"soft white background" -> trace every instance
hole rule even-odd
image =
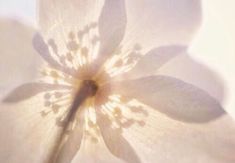
[[[226,95],[225,100],[223,104],[227,111],[235,117],[235,0],[202,0],[203,8],[203,24],[192,45],[190,51],[193,57],[203,63],[207,65],[218,73],[222,77],[225,82],[226,90]],[[0,0],[0,15],[6,17],[13,17],[20,18],[26,22],[36,25],[36,0]]]
[[[36,11],[35,13],[36,7],[36,0],[0,0],[0,12],[1,16],[6,16],[11,17],[22,18],[26,21],[33,23],[35,23]]]

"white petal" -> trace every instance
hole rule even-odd
[[[30,163],[34,162],[37,163],[45,161],[49,155],[55,139],[58,133],[58,129],[55,125],[55,119],[51,117],[43,118],[39,112],[46,108],[44,106],[44,102],[37,98],[36,98],[24,103],[7,105],[1,104],[1,110],[0,114],[1,128],[0,145],[1,143],[0,152],[0,158],[1,162],[22,163],[20,162]]]
[[[87,53],[90,55],[96,55],[97,47],[99,48],[99,41],[98,20],[105,0],[97,1],[99,0],[90,0],[86,1],[78,0],[39,0],[39,24],[43,40],[44,47],[51,49],[50,53],[46,54],[43,53],[40,55],[49,56],[55,59],[57,55],[57,61],[63,66],[70,64],[76,70],[80,64],[81,66],[84,59],[81,58],[82,53],[82,49],[86,49]],[[34,40],[36,45],[42,43],[38,38]],[[71,57],[67,57],[72,55],[72,62]],[[92,42],[93,39],[94,45]]]
[[[101,65],[113,52],[117,47],[123,38],[125,32],[126,22],[126,16],[125,5],[124,0],[107,0],[95,1],[91,0],[87,1],[77,0],[79,1],[71,0],[68,1],[64,0],[57,1],[53,0],[41,0],[39,4],[39,22],[45,42],[45,44],[49,44],[49,40],[53,43],[54,49],[58,50],[58,54],[61,60],[66,60],[66,53],[71,52],[68,47],[70,43],[77,44],[76,55],[80,55],[80,51],[83,47],[87,49],[88,55],[93,56],[90,58],[97,58],[93,64],[94,68],[92,69],[97,70]],[[77,64],[83,60],[78,57]]]
[[[0,31],[1,35],[0,40],[1,44],[0,53],[0,90],[2,91],[13,87],[19,84],[33,79],[37,77],[38,73],[38,68],[41,62],[40,58],[34,50],[32,46],[32,37],[35,30],[31,27],[25,24],[22,24],[15,20],[6,20],[0,19]]]
[[[1,106],[0,115],[0,121],[2,125],[0,127],[1,134],[0,135],[0,158],[1,162],[5,162],[18,163],[20,162],[29,163],[35,162],[36,163],[46,162],[50,157],[54,147],[56,145],[58,137],[61,133],[62,129],[58,125],[61,119],[60,117],[64,114],[65,109],[67,109],[67,105],[55,103],[50,100],[53,95],[54,100],[60,101],[59,97],[56,98],[53,94],[49,95],[48,92],[53,93],[60,91],[66,91],[64,87],[56,88],[52,85],[42,84],[29,84],[18,88],[12,94],[8,94],[7,98],[1,98],[0,108]],[[64,95],[61,96],[64,98]]]
[[[147,76],[156,74],[161,67],[162,67],[170,61],[177,57],[177,56],[182,54],[187,49],[185,46],[173,45],[171,46],[163,46],[156,48],[152,49],[147,53],[143,56],[140,56],[139,60],[135,66],[129,71],[127,73],[123,73],[116,77],[115,76],[115,80],[127,80],[139,78]]]
[[[116,118],[101,116],[100,123],[103,124],[102,135],[107,139],[106,142],[107,146],[112,150],[118,152],[119,156],[123,155],[130,158],[129,162],[137,162],[133,158],[132,151],[138,157],[141,163],[159,162],[174,163],[231,163],[235,161],[235,158],[233,154],[235,151],[235,126],[234,121],[227,115],[223,115],[205,123],[193,121],[194,123],[176,120],[169,116],[157,111],[157,108],[151,108],[145,105],[140,104],[131,98],[127,99],[122,97],[120,102],[127,106],[124,108],[120,107],[120,114]],[[152,92],[147,86],[147,91],[151,94],[146,94],[145,91],[139,92],[138,97],[148,95],[143,99],[151,98]],[[121,83],[128,88],[136,86],[135,82],[131,84]],[[121,138],[127,141],[128,146],[124,145],[120,141]],[[137,87],[144,87],[141,85],[147,85],[150,83],[143,82]],[[113,123],[119,125],[119,128],[114,128]],[[183,110],[182,114],[187,115],[187,110]],[[162,88],[164,84],[160,88],[160,92],[163,93]],[[192,115],[195,119],[199,115]],[[210,105],[211,109],[208,110],[213,110],[213,105]],[[103,112],[100,108],[96,110]],[[181,88],[181,91],[185,92],[185,90]],[[130,148],[131,146],[132,152],[129,152]],[[197,114],[196,112],[192,112],[192,114]],[[169,93],[170,98],[173,96]],[[108,111],[112,112],[112,108]],[[175,89],[172,89],[173,94]],[[214,108],[216,111],[216,104]]]
[[[64,64],[59,60],[61,60],[63,56],[58,54],[57,52],[56,52],[57,56],[53,55],[49,48],[50,46],[46,43],[44,39],[39,33],[35,33],[35,34],[32,41],[33,46],[38,53],[37,55],[41,56],[44,60],[44,61],[48,63],[50,67],[62,72],[70,75],[73,76],[77,75],[78,77],[77,73],[78,73],[74,67],[69,67],[68,64]],[[56,48],[58,48],[56,44],[55,43],[54,51],[55,51],[59,50]],[[60,33],[58,36],[59,37],[61,37]],[[60,50],[62,50],[61,47]],[[63,61],[65,61],[64,59]]]
[[[142,163],[158,162],[173,163],[220,163],[233,163],[235,160],[234,154],[235,150],[235,126],[234,122],[231,118],[226,115],[214,121],[209,123],[191,124],[183,123],[170,119],[155,111],[150,108],[145,108],[148,113],[148,117],[146,118],[144,126],[133,125],[133,126],[127,128],[123,127],[123,135],[128,141],[135,150],[137,155],[140,157]],[[135,114],[125,114],[125,110],[122,115],[126,118],[134,119],[139,116]]]
[[[113,90],[113,92],[130,98],[134,98],[169,116],[170,117],[181,121],[194,122],[206,122],[214,119],[224,114],[224,111],[217,100],[212,97],[204,91],[190,84],[184,82],[175,78],[164,76],[150,76],[148,77],[142,78],[134,80],[127,80],[120,82],[115,83],[111,83],[111,87]]]
[[[99,25],[100,45],[101,47],[99,51],[98,61],[100,65],[101,64],[109,57],[110,57],[117,48],[122,40],[124,36],[126,28],[126,14],[125,1],[123,0],[106,0],[99,18]]]
[[[85,137],[83,137],[83,138],[80,150],[79,151],[73,160],[72,163],[82,162],[93,163],[111,163],[109,162],[116,163],[125,163],[120,159],[119,159],[113,155],[111,153],[105,144],[102,135],[98,135],[98,137],[96,137],[98,141],[95,143]]]
[[[122,161],[110,154],[104,143],[103,138],[99,132],[98,137],[99,135],[98,143],[94,143],[89,139],[87,139],[84,130],[85,115],[82,113],[88,108],[78,108],[83,111],[80,112],[75,125],[69,125],[68,128],[64,126],[58,126],[61,121],[61,116],[66,117],[66,111],[71,104],[70,100],[66,101],[66,94],[62,95],[61,102],[59,97],[56,98],[56,92],[69,90],[72,89],[68,86],[54,84],[38,83],[28,83],[17,88],[1,100],[0,121],[2,125],[0,128],[1,132],[0,141],[1,146],[0,149],[0,158],[1,162],[10,162],[14,163],[21,162],[27,163],[32,162],[39,163],[44,162],[69,163],[74,161],[94,163],[103,163],[107,162],[121,163]],[[54,111],[53,105],[59,106],[59,111]]]
[[[39,0],[39,24],[42,30],[46,32],[51,30],[55,27],[58,26],[68,26],[73,27],[73,26],[82,28],[89,24],[93,22],[97,22],[99,16],[104,2],[104,0],[89,0],[85,1],[79,0]]]
[[[17,87],[11,91],[4,97],[2,102],[7,103],[15,103],[28,99],[37,95],[43,92],[49,91],[51,90],[53,91],[63,89],[70,89],[71,87],[69,86],[53,84],[49,84],[40,82],[37,82],[33,83],[29,83],[23,84]]]
[[[139,158],[135,152],[135,150],[122,135],[122,131],[121,128],[116,128],[112,126],[112,121],[107,115],[103,114],[100,110],[102,108],[97,108],[97,122],[99,126],[102,136],[107,147],[113,156],[114,156],[126,162],[131,163],[140,163],[140,159]]]
[[[179,0],[175,1],[169,0],[137,0],[135,1],[126,1],[127,19],[127,27],[124,39],[122,43],[124,53],[129,50],[130,51],[134,48],[136,44],[141,48],[143,53],[145,53],[151,49],[154,48],[165,45],[176,45],[174,44],[183,45],[188,45],[199,26],[201,22],[201,10],[200,1],[196,0]]]
[[[57,145],[59,146],[55,146],[55,150],[54,148],[55,153],[52,153],[51,160],[52,158],[55,163],[71,163],[73,159],[74,159],[76,155],[80,150],[83,134],[83,119],[74,124],[76,126],[72,129],[70,129],[70,131],[66,134],[65,132],[65,138],[64,135],[62,135],[60,142],[56,142],[58,143]],[[67,136],[67,139],[66,137]]]
[[[204,90],[209,93],[212,97],[216,98],[219,102],[223,103],[225,96],[226,87],[224,81],[220,75],[215,71],[214,72],[211,68],[204,64],[198,61],[198,60],[191,56],[191,54],[187,52],[185,52],[171,60],[164,66],[159,69],[155,74],[165,75],[174,77],[181,80],[194,85]],[[199,55],[201,54],[196,54]]]

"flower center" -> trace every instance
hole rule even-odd
[[[93,97],[97,93],[98,87],[98,86],[95,81],[91,80],[84,80],[76,94],[73,101],[67,117],[67,122],[69,122],[73,121],[74,117],[75,117],[76,113],[79,108],[89,97]]]
[[[72,106],[72,109],[77,109],[87,98],[95,96],[98,90],[98,86],[96,82],[93,80],[84,80],[81,85],[75,96]]]
[[[90,97],[95,96],[96,92],[97,94],[98,87],[97,83],[95,81],[91,80],[84,80],[81,86],[81,90],[85,91],[83,92],[85,96]]]

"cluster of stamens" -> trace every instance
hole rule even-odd
[[[112,95],[112,89],[111,87],[105,90],[101,89],[102,86],[110,81],[112,77],[127,72],[135,66],[141,56],[141,47],[137,44],[129,50],[125,50],[120,45],[114,53],[104,62],[94,74],[90,73],[92,70],[91,66],[94,61],[99,49],[100,43],[99,37],[97,33],[97,23],[92,23],[78,32],[69,31],[64,43],[65,46],[60,50],[55,39],[50,39],[42,46],[47,46],[50,55],[48,57],[52,63],[49,63],[49,66],[44,68],[42,72],[45,83],[46,82],[52,83],[54,86],[63,85],[67,86],[66,90],[53,90],[45,93],[44,97],[45,101],[45,107],[48,108],[40,113],[43,117],[53,112],[56,117],[56,124],[63,127],[67,124],[80,118],[80,116],[85,116],[84,118],[85,134],[90,136],[92,140],[96,140],[96,136],[100,130],[96,120],[98,115],[96,114],[97,108],[100,115],[105,117],[105,118],[114,129],[118,129],[127,128],[135,124],[142,126],[144,125],[143,118],[147,116],[147,115],[141,108],[130,105],[121,100],[121,95]],[[127,114],[136,114],[132,118],[128,117]],[[85,113],[80,114],[81,110],[85,110]]]

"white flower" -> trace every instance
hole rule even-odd
[[[174,3],[170,0],[135,0],[130,1],[118,0],[57,0],[39,0],[39,32],[35,33],[32,42],[34,48],[41,57],[47,62],[40,66],[40,73],[35,80],[19,86],[4,97],[1,104],[0,119],[1,124],[0,149],[0,158],[1,162],[17,163],[21,162],[26,163],[38,162],[57,163],[83,162],[87,163],[124,162],[130,163],[177,162],[229,163],[235,161],[233,154],[235,150],[235,129],[230,119],[225,113],[218,102],[206,92],[190,84],[172,77],[157,74],[157,70],[166,62],[186,51],[194,32],[200,24],[200,3],[196,0],[179,0]],[[16,62],[13,66],[17,68],[17,60],[13,58]]]

